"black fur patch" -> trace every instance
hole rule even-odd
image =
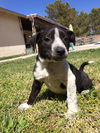
[[[71,71],[72,71],[76,78],[76,82],[77,90],[80,94],[83,90],[90,89],[92,88],[92,81],[85,72],[78,70],[77,69],[77,68],[73,66],[73,65],[69,63]]]

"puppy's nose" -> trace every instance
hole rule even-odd
[[[55,50],[57,55],[61,56],[65,54],[65,49],[61,47],[56,47]]]

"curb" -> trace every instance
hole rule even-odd
[[[29,58],[33,56],[36,56],[38,54],[30,54],[32,55],[23,56],[10,59],[2,60],[1,59],[0,63],[8,62],[20,59],[24,59]]]

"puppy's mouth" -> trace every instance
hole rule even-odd
[[[55,55],[54,57],[53,55],[53,60],[57,61],[61,61],[67,58],[67,55],[59,56],[60,55]]]

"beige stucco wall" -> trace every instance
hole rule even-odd
[[[16,16],[0,12],[0,57],[9,56],[16,55],[20,54],[25,53],[25,44],[23,34],[21,30],[20,25],[19,18]]]

